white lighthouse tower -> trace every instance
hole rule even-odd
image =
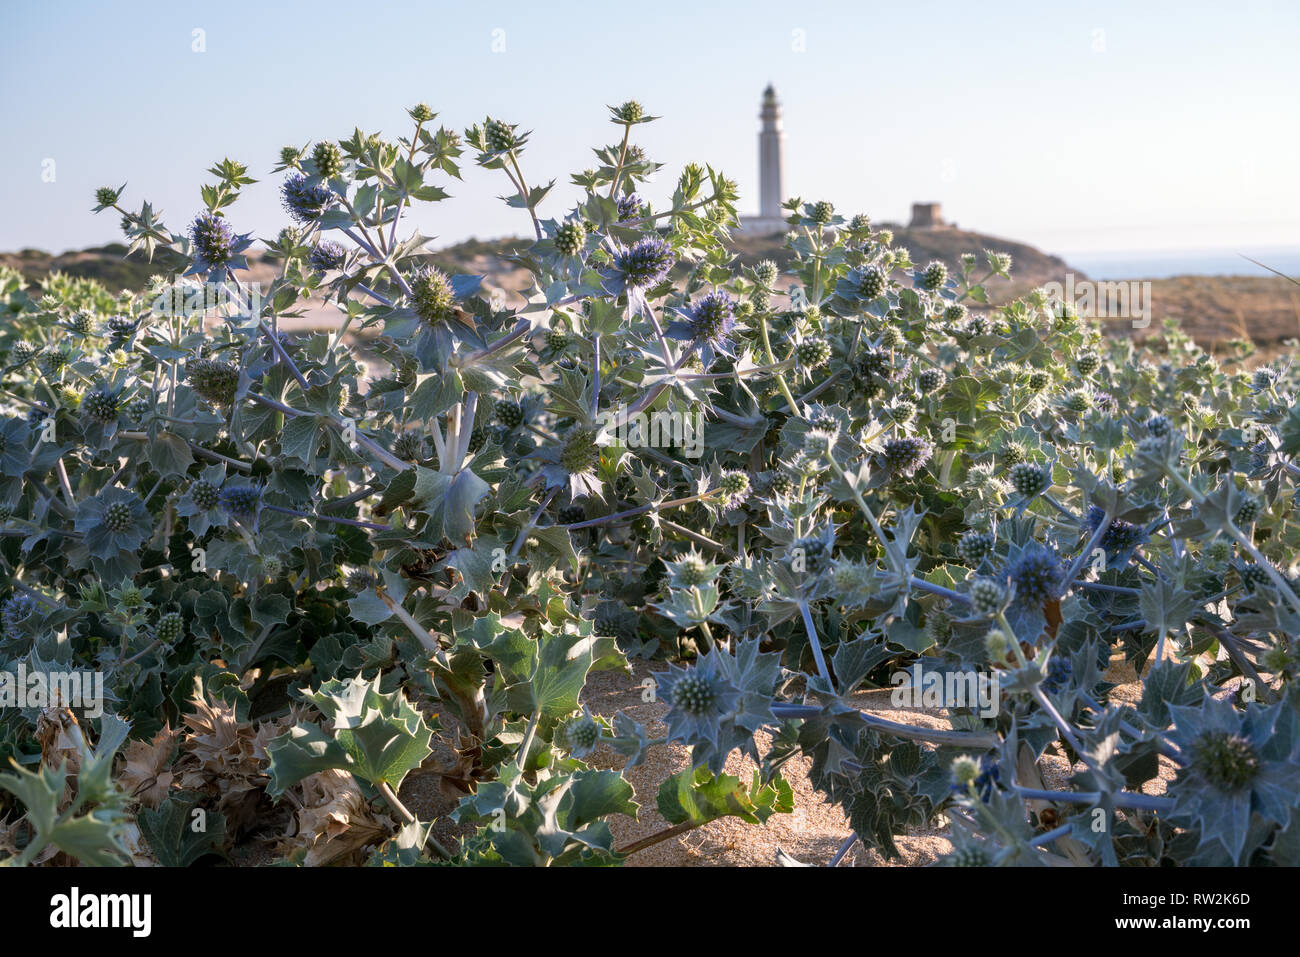
[[[784,232],[786,228],[780,205],[784,199],[782,170],[784,138],[781,109],[774,87],[769,83],[763,94],[760,116],[761,126],[758,139],[759,173],[759,216],[742,216],[742,231],[753,234],[766,234]]]

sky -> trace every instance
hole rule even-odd
[[[1233,248],[1300,249],[1300,55],[1300,4],[1292,0],[1219,2],[816,2],[457,2],[116,3],[0,0],[0,249],[39,248],[55,252],[120,239],[118,216],[90,214],[95,187],[128,184],[122,203],[135,210],[147,198],[175,230],[197,214],[207,168],[226,155],[246,164],[258,180],[228,212],[238,231],[273,237],[285,222],[271,169],[282,146],[350,135],[355,126],[393,138],[410,133],[405,108],[423,100],[457,130],[491,115],[534,131],[522,161],[529,181],[558,180],[542,214],[560,218],[577,195],[568,175],[594,164],[590,148],[618,141],[604,105],[635,98],[661,120],[636,128],[639,143],[666,168],[641,193],[662,204],[685,162],[711,163],[739,183],[742,212],[757,212],[757,117],[762,87],[773,82],[785,111],[785,192],[883,221],[906,221],[912,201],[937,201],[961,227],[1023,241],[1057,254]],[[476,169],[469,155],[463,182],[434,179],[454,196],[412,217],[436,247],[466,238],[523,235],[528,223],[499,199],[509,188],[503,174]]]

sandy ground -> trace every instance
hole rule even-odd
[[[789,761],[782,773],[796,794],[793,813],[773,815],[764,826],[752,825],[735,818],[725,818],[641,850],[629,859],[629,866],[775,866],[778,849],[805,863],[822,864],[830,859],[851,831],[844,814],[815,791],[807,775],[812,761],[807,758]],[[656,809],[656,794],[662,782],[689,765],[688,749],[675,744],[652,748],[645,762],[625,773],[642,808],[638,821],[621,815],[610,821],[619,847],[668,827]],[[647,734],[659,737],[667,732],[661,719],[668,709],[663,702],[642,702],[639,682],[665,666],[637,660],[634,680],[615,673],[596,673],[589,678],[585,700],[594,713],[610,716],[621,710],[647,725]],[[921,831],[898,840],[904,863],[926,865],[951,849],[949,842],[936,831]],[[911,711],[905,715],[889,710],[889,692],[875,692],[855,696],[859,705],[885,717],[933,727],[948,726],[938,713]],[[728,760],[724,771],[748,782],[756,763],[736,752]],[[846,856],[842,865],[882,866],[885,860],[875,851],[866,852],[859,845]],[[605,748],[593,754],[592,763],[600,767],[621,768],[622,758]],[[764,754],[770,745],[770,736],[761,733],[757,741]]]
[[[815,791],[808,777],[810,758],[787,763],[783,774],[796,794],[794,812],[774,815],[762,827],[727,817],[653,845],[632,855],[626,866],[776,866],[778,849],[806,864],[825,865],[851,832],[844,814]],[[641,810],[637,820],[620,814],[609,821],[618,847],[663,830],[668,825],[655,809],[659,784],[688,765],[688,751],[676,744],[652,747],[645,762],[625,772]],[[667,733],[662,718],[668,707],[662,702],[642,702],[640,681],[665,667],[660,663],[635,661],[633,677],[609,671],[590,675],[583,701],[596,715],[612,718],[620,709],[645,725],[651,738]],[[878,852],[855,845],[839,866],[922,866],[932,864],[952,849],[943,827],[915,830],[896,839],[902,858],[888,861]],[[455,805],[454,797],[441,793],[437,775],[416,773],[404,785],[401,797],[424,819],[444,815]],[[859,706],[889,720],[940,728],[949,726],[941,711],[893,710],[888,691],[873,691],[854,696]],[[1106,679],[1120,684],[1112,692],[1113,700],[1136,704],[1142,688],[1131,668],[1116,661]],[[1071,770],[1062,756],[1050,748],[1040,764],[1047,787],[1066,788]],[[756,764],[734,752],[726,764],[725,771],[748,782]],[[589,763],[600,768],[622,768],[623,758],[604,746],[592,754]],[[468,830],[443,823],[434,832],[449,842]],[[1149,793],[1160,793],[1174,772],[1171,766],[1162,766],[1161,780],[1148,785]],[[760,735],[760,747],[765,753],[771,738]]]

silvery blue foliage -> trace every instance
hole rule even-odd
[[[665,719],[669,727],[669,739],[691,744],[694,765],[703,764],[719,774],[728,756],[738,748],[759,759],[752,734],[774,720],[771,708],[775,686],[780,674],[780,655],[760,652],[757,638],[737,644],[733,654],[716,647],[700,656],[695,665],[686,668],[670,665],[669,670],[657,676],[659,692],[671,706]]]
[[[701,656],[695,665],[684,667],[673,665],[658,678],[659,694],[671,706],[665,718],[669,728],[669,740],[678,740],[716,755],[723,723],[733,719],[741,700],[740,689],[729,680],[718,652],[710,651]]]
[[[1297,369],[1281,363],[1253,373],[1166,328],[1159,353],[1103,333],[1042,291],[1008,297],[1009,256],[996,249],[919,266],[893,235],[822,200],[787,202],[789,233],[751,265],[732,243],[737,187],[714,168],[689,164],[667,188],[635,134],[654,117],[633,100],[610,108],[613,137],[573,179],[578,201],[564,208],[530,162],[527,128],[493,116],[457,132],[418,103],[405,137],[362,132],[280,151],[286,227],[260,239],[234,232],[248,169],[230,159],[212,166],[198,217],[174,232],[148,201],[126,209],[124,187],[98,190],[94,209],[120,216],[133,258],[154,258],[148,286],[116,295],[94,281],[51,275],[38,287],[0,265],[0,668],[82,667],[104,674],[106,719],[82,726],[84,805],[136,813],[144,839],[198,807],[221,816],[235,792],[261,820],[305,806],[307,781],[326,770],[356,785],[357,815],[375,814],[369,845],[346,850],[353,864],[610,864],[727,814],[757,825],[794,807],[782,770],[802,761],[813,787],[846,814],[852,839],[891,855],[910,828],[950,824],[956,864],[1300,864],[1300,650]],[[407,211],[443,200],[467,156],[500,182],[528,235],[502,251],[528,280],[507,297],[408,224]],[[260,744],[162,789],[156,809],[110,778],[116,746],[183,727],[170,773],[204,763],[200,728],[215,712],[235,740]],[[58,818],[65,787],[42,762],[37,708],[0,715],[0,754],[46,770],[0,775],[29,823]],[[671,742],[689,748],[689,765],[655,795],[666,829],[619,847],[607,819],[639,813],[623,771]],[[476,830],[450,846],[400,798],[401,782],[421,766],[460,801],[449,817]],[[123,860],[118,825],[90,817],[74,834],[40,833],[18,863],[50,844],[83,861]],[[599,671],[668,724],[661,738],[625,710],[606,718],[590,680]],[[160,863],[185,864],[249,837],[242,812],[220,837],[152,848]],[[284,331],[311,297],[336,305],[344,323],[327,334]],[[931,716],[914,720],[900,701],[886,717],[873,690],[917,691]],[[1111,694],[1118,658],[1141,673],[1139,701]],[[301,834],[285,863],[318,863],[319,835]],[[1045,787],[1045,760],[1070,760],[1070,780]],[[648,685],[629,676],[632,658],[659,659]],[[750,782],[723,773],[733,755],[754,762]],[[908,690],[893,679],[926,672],[938,682]],[[1162,766],[1177,772],[1165,794],[1149,793]],[[251,284],[246,255],[272,280]]]
[[[1300,788],[1300,715],[1290,703],[1280,701],[1269,707],[1255,705],[1239,710],[1226,700],[1207,699],[1196,706],[1174,705],[1169,708],[1175,729],[1169,738],[1186,760],[1168,791],[1174,800],[1174,818],[1197,831],[1201,847],[1217,842],[1227,852],[1230,863],[1241,865],[1260,843],[1248,844],[1253,822],[1258,818],[1287,829],[1296,813]]]

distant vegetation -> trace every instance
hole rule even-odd
[[[80,278],[91,278],[99,281],[109,290],[138,289],[146,285],[150,276],[188,267],[186,259],[167,250],[160,250],[151,263],[138,254],[126,258],[127,246],[121,243],[111,243],[106,245],[54,255],[40,250],[25,249],[17,253],[0,254],[0,262],[17,270],[34,284],[54,272]]]

